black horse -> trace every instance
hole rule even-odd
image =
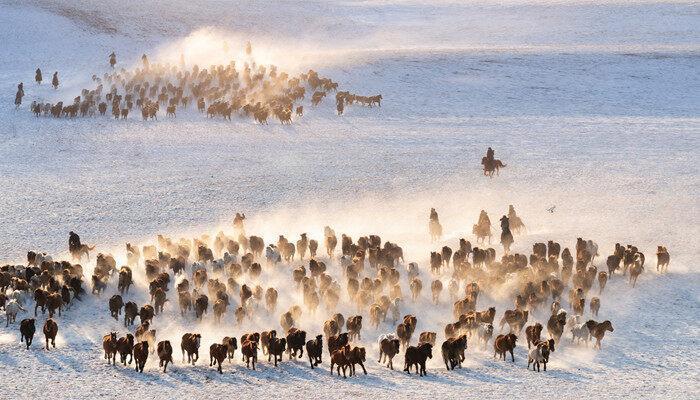
[[[504,247],[504,251],[507,255],[510,251],[510,247],[514,241],[513,236],[510,230],[510,222],[508,217],[504,215],[500,220],[501,224],[502,233],[501,234],[501,243]]]

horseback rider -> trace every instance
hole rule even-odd
[[[35,72],[35,82],[36,80],[37,84],[41,84],[43,80],[43,78],[42,73],[40,68],[37,68]]]
[[[508,232],[510,232],[510,227],[509,229],[510,224],[509,219],[508,217],[504,215],[500,220],[501,226],[503,233]]]
[[[81,245],[80,236],[72,231],[70,231],[69,234],[69,240],[68,244],[69,250],[72,254],[73,253],[80,249]]]
[[[58,72],[56,72],[58,71],[54,72],[52,79],[52,86],[55,88],[53,89],[57,89],[59,85]]]
[[[442,227],[440,224],[437,211],[433,208],[430,209],[429,224],[429,231],[432,241],[434,242],[440,239],[442,235]]]
[[[509,205],[508,215],[509,223],[512,232],[519,233],[525,226],[520,217],[517,215],[513,205]]]
[[[114,68],[115,65],[117,61],[116,60],[116,55],[113,51],[109,56],[109,62],[111,67]]]
[[[241,234],[245,234],[244,220],[246,218],[244,213],[239,213],[237,212],[233,220],[233,226],[235,230]]]
[[[22,99],[24,96],[23,83],[19,83],[17,87],[18,88],[15,99],[15,103],[16,107],[19,107],[21,105]]]
[[[431,208],[430,213],[430,222],[439,222],[438,214],[434,208]]]
[[[510,230],[510,222],[508,217],[504,215],[500,220],[502,232],[501,235],[501,243],[504,247],[504,251],[508,254],[510,247],[514,241],[513,236]]]
[[[482,157],[481,164],[483,167],[484,175],[492,178],[494,174],[498,174],[500,169],[507,166],[499,159],[495,159],[495,152],[490,146],[487,150],[486,156]]]
[[[490,220],[485,210],[481,210],[480,216],[479,217],[478,226],[482,229],[490,228],[491,224]]]

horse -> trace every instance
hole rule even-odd
[[[491,231],[490,226],[481,226],[477,224],[473,225],[473,234],[476,235],[478,244],[480,240],[483,244],[487,236],[489,245],[491,242],[491,238],[492,234]]]
[[[81,244],[78,248],[71,250],[71,254],[74,260],[78,260],[82,259],[83,255],[86,256],[89,261],[89,251],[90,251],[94,250],[95,246],[89,246],[85,244]]]
[[[430,220],[429,225],[429,230],[432,242],[437,242],[435,241],[441,240],[440,239],[442,235],[442,227],[438,220]]]
[[[501,221],[502,234],[501,235],[501,242],[504,248],[505,255],[509,254],[510,247],[514,241],[513,236],[510,229],[510,225],[508,217],[503,216],[500,221]]]
[[[502,161],[498,159],[490,159],[486,157],[483,157],[481,163],[484,169],[484,176],[493,177],[494,171],[498,176],[500,168],[506,167],[506,165],[502,163]]]

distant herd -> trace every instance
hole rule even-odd
[[[527,344],[528,368],[545,371],[552,355],[562,351],[565,334],[571,345],[595,339],[594,347],[599,350],[607,332],[615,332],[611,320],[597,320],[599,312],[605,312],[602,296],[608,280],[620,273],[628,276],[632,288],[645,269],[645,255],[636,246],[616,244],[605,261],[608,271],[599,271],[594,262],[600,257],[597,243],[579,238],[571,249],[553,241],[533,244],[530,255],[511,253],[504,243],[504,253],[497,259],[495,249],[475,246],[464,237],[454,249],[446,245],[431,254],[429,268],[420,268],[416,262],[405,262],[403,247],[372,234],[353,239],[326,226],[317,241],[304,233],[295,242],[280,234],[275,242],[265,242],[263,237],[245,234],[245,214],[237,214],[231,232],[188,239],[174,239],[159,235],[156,243],[141,247],[125,244],[126,265],[118,265],[113,255],[98,253],[93,268],[84,268],[80,263],[89,260],[94,247],[80,242],[80,237],[72,232],[69,240],[70,260],[54,260],[50,255],[30,250],[25,264],[0,267],[0,303],[6,314],[6,325],[15,324],[19,312],[31,312],[29,305],[34,304],[34,318],[27,317],[19,322],[20,339],[29,350],[36,332],[38,312],[49,314],[42,325],[46,350],[55,347],[59,321],[76,313],[94,312],[79,306],[67,313],[61,312],[76,305],[75,300],[115,292],[106,302],[111,316],[118,321],[122,316],[127,333],[108,332],[102,339],[103,358],[110,364],[133,364],[142,373],[149,358],[156,357],[164,373],[173,362],[173,348],[179,344],[183,364],[197,364],[203,343],[209,343],[209,364],[223,374],[223,362],[232,361],[238,351],[247,367],[255,370],[261,354],[272,365],[306,356],[311,370],[320,366],[326,356],[332,375],[355,376],[358,367],[367,375],[367,322],[372,332],[388,327],[384,334],[368,339],[378,347],[378,362],[394,370],[393,359],[403,352],[403,371],[427,375],[426,361],[432,358],[440,335],[444,338],[438,349],[447,371],[462,367],[468,349],[492,347],[494,358],[515,362],[514,350],[519,342]],[[429,304],[452,304],[452,312],[442,316],[445,326],[432,326],[423,316],[403,312],[408,305],[421,303],[423,287],[430,287]],[[180,317],[193,328],[173,344],[156,329],[166,307],[179,307]],[[233,327],[241,336],[203,337],[197,326],[211,311],[213,323]],[[245,328],[256,315],[279,314],[279,325],[260,332]],[[494,325],[498,314],[492,292],[508,290],[514,308],[501,311],[497,330]],[[431,209],[428,231],[435,242],[441,239],[442,228],[436,211]],[[138,305],[133,298],[137,282],[146,282],[151,303]],[[664,246],[657,247],[657,272],[666,273],[671,257]],[[264,285],[263,272],[288,277],[289,284],[276,287]],[[322,326],[305,325],[302,316],[323,312],[328,316]],[[282,306],[278,302],[281,290],[298,294],[301,302]],[[502,216],[502,242],[512,241],[508,216]],[[507,215],[522,224],[512,208]],[[489,217],[482,211],[480,223]]]
[[[143,120],[157,120],[160,112],[164,108],[166,118],[175,118],[180,110],[194,106],[201,113],[210,118],[216,117],[231,120],[232,116],[251,117],[258,124],[267,124],[269,118],[274,117],[282,124],[290,124],[294,118],[301,118],[304,114],[303,101],[310,91],[310,105],[317,107],[328,93],[336,91],[336,106],[338,115],[343,115],[346,107],[355,104],[369,107],[381,105],[382,95],[365,96],[338,90],[338,83],[321,76],[313,69],[295,76],[279,70],[275,65],[266,66],[257,64],[250,54],[241,67],[233,60],[229,64],[212,65],[205,69],[195,65],[188,67],[183,62],[175,65],[150,63],[147,56],[143,54],[141,68],[115,70],[116,56],[113,52],[110,56],[111,72],[105,72],[102,77],[92,76],[95,87],[82,89],[81,93],[70,102],[61,101],[54,103],[37,100],[32,101],[30,109],[34,115],[58,118],[105,116],[108,112],[116,119],[127,119],[135,109],[139,111]],[[24,84],[20,82],[15,98],[16,108],[21,106],[25,92]],[[58,71],[53,76],[52,84],[55,90],[59,88]],[[43,77],[38,68],[35,75],[36,84],[41,84]]]

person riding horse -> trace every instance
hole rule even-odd
[[[442,228],[440,224],[438,215],[437,211],[432,207],[430,211],[429,222],[429,232],[431,236],[431,239],[433,242],[439,240],[442,235]]]
[[[523,229],[526,227],[518,215],[517,217],[516,211],[514,209],[513,205],[509,205],[508,216],[509,221],[512,233],[513,232],[518,233]]]
[[[477,238],[477,243],[481,241],[483,242],[487,236],[490,244],[491,238],[491,222],[485,210],[481,210],[477,224],[473,224],[473,234],[475,234]]]
[[[68,245],[70,253],[72,254],[79,250],[81,247],[81,241],[79,235],[75,233],[71,230],[69,233],[69,240]]]
[[[22,102],[22,98],[23,98],[25,94],[23,88],[23,83],[19,83],[17,87],[18,88],[15,99],[15,103],[16,107],[19,107],[20,106]]]
[[[117,63],[116,59],[116,55],[113,51],[109,56],[109,63],[112,69],[115,65]]]
[[[487,150],[486,156],[482,158],[481,163],[483,167],[485,176],[493,177],[494,172],[498,174],[499,169],[507,166],[499,160],[495,158],[495,152],[490,146]]]
[[[510,230],[510,222],[508,217],[504,215],[500,220],[501,224],[502,233],[501,234],[501,243],[504,247],[505,254],[508,254],[510,250],[510,247],[514,241],[513,236]]]
[[[483,229],[484,228],[489,228],[490,230],[491,223],[489,218],[485,210],[481,210],[478,222],[478,226]]]
[[[491,228],[491,224],[490,219],[487,214],[485,210],[481,210],[481,211],[477,225],[477,230],[478,228],[479,233],[485,236],[490,236]]]
[[[244,222],[245,218],[246,218],[244,213],[239,213],[237,212],[233,220],[233,226],[237,233],[245,235],[245,231]]]
[[[439,222],[438,214],[434,208],[431,208],[430,213],[430,222]]]

